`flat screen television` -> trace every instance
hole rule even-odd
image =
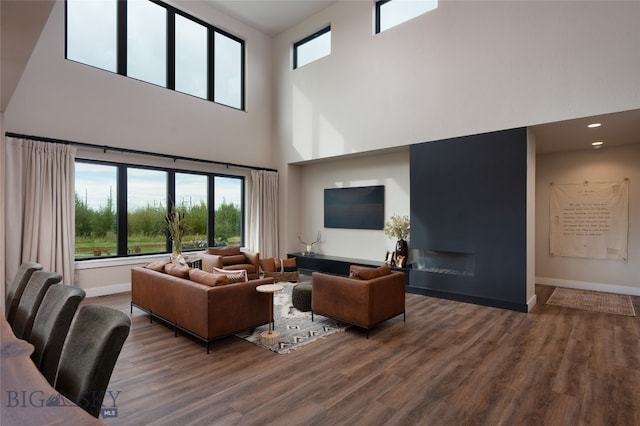
[[[383,185],[377,186],[356,187],[340,188],[329,188],[324,190],[324,228],[369,229],[379,230],[384,228],[384,210],[385,194]]]

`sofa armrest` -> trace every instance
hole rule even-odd
[[[371,294],[370,303],[370,313],[369,320],[371,324],[375,324],[399,314],[405,312],[405,297],[406,290],[405,277],[403,272],[393,271],[388,275],[369,280]]]
[[[247,262],[253,265],[258,269],[255,270],[259,272],[260,268],[259,261],[259,253],[255,252],[245,251],[241,252],[245,255]]]
[[[213,272],[213,268],[223,268],[222,256],[204,253],[201,255],[202,263],[202,270],[209,272]]]

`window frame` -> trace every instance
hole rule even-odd
[[[116,238],[117,254],[104,256],[90,256],[73,259],[77,262],[100,259],[128,258],[171,253],[172,245],[168,231],[165,230],[165,250],[152,253],[128,253],[128,188],[127,170],[131,168],[167,172],[166,203],[166,214],[170,212],[175,199],[175,174],[180,173],[207,176],[207,234],[206,238],[207,246],[215,246],[215,177],[221,177],[238,179],[240,183],[240,209],[241,213],[240,242],[241,247],[245,245],[246,237],[246,228],[245,223],[247,215],[245,197],[246,199],[246,176],[184,169],[162,167],[112,161],[81,158],[76,158],[73,163],[96,164],[115,167],[117,179],[115,211],[117,232]],[[200,247],[185,251],[201,251]]]
[[[410,18],[383,30],[381,30],[381,16],[382,6],[394,0],[376,0],[375,3],[375,19],[374,17],[375,25],[375,34],[379,34],[385,31],[398,25],[400,25],[425,13],[427,13],[434,9],[428,10],[430,11],[423,12]],[[436,9],[437,7],[437,1],[436,3]]]
[[[246,45],[244,40],[172,6],[157,0],[147,0],[166,9],[167,13],[167,36],[166,43],[167,53],[166,84],[163,86],[134,77],[128,76],[127,51],[127,4],[128,0],[112,0],[117,3],[116,32],[116,74],[172,90],[179,93],[199,99],[204,99],[214,103],[242,111],[246,111]],[[180,16],[203,26],[207,29],[207,79],[206,98],[176,90],[175,85],[175,62],[176,58],[175,33],[175,15]],[[241,48],[240,69],[240,92],[239,107],[215,101],[214,85],[215,77],[213,62],[215,49],[214,36],[215,32],[239,43]],[[109,72],[114,72],[94,65],[82,62],[68,57],[69,36],[68,31],[68,2],[65,0],[65,9],[64,22],[65,26],[64,38],[65,59],[71,61]]]
[[[299,66],[298,63],[298,48],[315,39],[327,33],[331,33],[331,26],[330,24],[325,27],[306,37],[298,41],[293,43],[293,70],[297,69],[302,66],[307,65],[310,63],[315,62],[315,60]],[[317,59],[320,59],[329,55],[326,55]]]

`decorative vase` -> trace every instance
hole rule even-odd
[[[408,256],[408,245],[405,239],[399,239],[396,244],[395,257],[397,266],[404,267]],[[402,261],[398,262],[399,257],[401,257]]]
[[[182,255],[182,241],[177,240],[173,240],[172,253],[171,259],[173,263],[186,264],[185,260]]]

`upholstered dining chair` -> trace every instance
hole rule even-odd
[[[35,348],[31,358],[42,374],[53,387],[55,379],[64,342],[69,330],[72,321],[80,303],[86,295],[85,291],[77,287],[60,284],[50,286],[44,297],[36,315],[29,340]]]
[[[129,333],[131,321],[127,315],[120,311],[109,307],[97,305],[83,305],[79,310],[73,321],[62,350],[55,386],[56,390],[95,417],[99,416],[104,398],[110,378],[122,347]]]
[[[9,290],[6,296],[5,305],[5,316],[9,324],[13,324],[14,317],[21,297],[26,286],[33,273],[38,270],[42,270],[43,266],[40,264],[33,262],[23,262],[20,266],[13,280]]]
[[[59,283],[62,279],[62,275],[56,272],[42,271],[34,271],[25,288],[17,308],[12,326],[13,331],[16,337],[25,340],[29,340],[34,320],[43,299],[48,289],[51,285]]]

